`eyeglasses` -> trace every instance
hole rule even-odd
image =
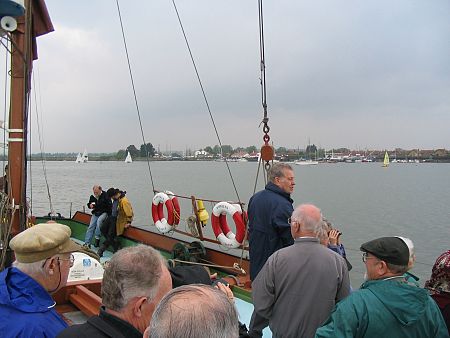
[[[75,258],[73,254],[71,254],[69,258],[64,258],[58,257],[57,260],[60,261],[68,261],[70,262],[70,266],[71,268],[74,264]]]
[[[362,255],[362,260],[365,264],[368,259],[374,259],[372,258],[378,259],[377,257],[373,256],[368,256],[368,252],[363,252]]]
[[[70,266],[71,268],[74,264],[75,258],[73,254],[71,254],[69,258],[65,258],[57,257],[57,260],[58,262],[63,261],[68,261],[70,262]],[[42,265],[42,269],[43,268],[48,260],[52,258],[47,258]]]

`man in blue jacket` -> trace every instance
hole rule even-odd
[[[264,190],[258,192],[250,199],[248,207],[249,229],[250,278],[253,281],[269,257],[276,251],[282,248],[294,244],[288,220],[291,216],[293,211],[293,201],[290,196],[293,191],[295,183],[293,170],[291,166],[285,163],[275,163],[270,169],[268,173],[268,178],[269,182],[266,186]]]
[[[10,246],[14,251],[16,259],[12,267],[3,270],[0,274],[0,337],[4,338],[13,337],[29,338],[54,337],[68,325],[64,321],[55,310],[55,302],[50,295],[66,285],[70,268],[73,264],[73,257],[71,253],[83,249],[70,239],[71,231],[68,226],[56,223],[47,223],[33,226],[17,235],[10,241]]]
[[[363,261],[366,266],[368,281],[363,284],[360,289],[354,292],[348,297],[337,304],[330,317],[316,332],[316,338],[333,337],[362,337],[371,338],[388,337],[393,338],[414,337],[418,338],[427,337],[443,338],[449,337],[446,325],[436,304],[424,289],[408,284],[403,274],[407,271],[409,259],[409,248],[401,238],[395,237],[383,237],[364,243],[361,247],[363,254]]]

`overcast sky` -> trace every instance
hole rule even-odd
[[[267,77],[267,99],[272,139],[275,146],[304,148],[308,142],[327,148],[337,147],[391,149],[395,147],[429,149],[450,146],[450,2],[446,0],[340,0],[264,0]],[[112,152],[131,144],[139,146],[142,140],[131,88],[115,0],[84,0],[74,1],[46,0],[56,32],[38,38],[39,59],[35,67],[35,79],[43,122],[45,150],[49,152],[80,152],[85,148],[90,152]],[[170,0],[120,1],[121,8],[146,141],[163,150],[195,149],[218,143]],[[262,132],[258,127],[262,117],[259,77],[258,13],[256,0],[178,0],[177,4],[223,144],[249,146],[262,144]],[[33,152],[38,151],[36,120],[33,116]]]

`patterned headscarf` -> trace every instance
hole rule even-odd
[[[450,293],[450,249],[439,256],[436,261],[432,269],[431,279],[425,282],[425,288],[429,289],[433,294],[437,293],[439,294],[443,292]]]

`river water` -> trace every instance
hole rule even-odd
[[[357,288],[363,280],[364,268],[359,250],[361,244],[377,237],[398,235],[411,238],[415,244],[417,261],[412,272],[419,276],[422,285],[429,276],[436,257],[449,248],[450,164],[393,164],[388,168],[382,168],[380,163],[358,163],[350,164],[340,163],[311,166],[295,166],[296,186],[292,197],[295,205],[308,202],[316,204],[333,224],[343,232],[342,239],[347,251],[348,257],[354,268],[351,272],[352,285]],[[128,164],[121,162],[92,162],[81,164],[66,162],[46,162],[46,169],[53,209],[68,217],[71,211],[81,210],[85,207],[94,184],[100,184],[103,188],[116,187],[126,191],[135,211],[135,223],[154,230],[150,210],[153,193],[147,162],[135,162]],[[199,162],[150,162],[153,181],[157,190],[170,190],[176,194],[214,200],[238,200],[224,162]],[[33,214],[44,215],[50,211],[48,195],[41,162],[32,162],[28,185],[28,196],[32,198]],[[253,192],[258,163],[229,163],[241,202],[247,202]],[[185,220],[192,212],[190,200],[181,200],[181,229],[185,228]],[[261,173],[256,190],[262,190],[264,183]],[[204,203],[210,215],[214,203]],[[205,229],[208,234],[213,234],[209,223]]]

